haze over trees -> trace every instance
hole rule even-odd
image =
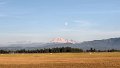
[[[87,52],[120,52],[120,50],[111,49],[109,50],[97,50],[93,48],[91,48],[88,50],[84,50],[77,48],[66,47],[62,47],[60,48],[54,48],[42,49],[28,50],[24,49],[18,50],[0,50],[0,54],[8,54],[21,53],[74,53]]]

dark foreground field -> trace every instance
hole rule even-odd
[[[53,54],[55,53],[51,54],[48,53],[44,54],[0,54],[0,68],[120,68],[120,53],[116,52],[112,52],[114,53],[57,53]]]

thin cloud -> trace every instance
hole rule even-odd
[[[102,10],[98,11],[84,11],[76,12],[77,14],[81,13],[79,14],[107,14],[116,13],[120,13],[120,10]]]
[[[80,26],[91,26],[93,23],[86,21],[76,20],[73,22]]]
[[[72,28],[73,27],[77,29],[91,29],[95,28],[100,24],[95,22],[90,21],[80,20],[76,20],[72,22],[73,24]]]
[[[97,26],[96,23],[86,21],[80,20],[74,20],[76,21],[69,22],[69,26],[68,26],[68,22],[65,22],[65,26],[66,26],[68,27],[60,28],[59,30],[63,32],[77,32],[81,31],[85,30],[83,31],[93,30],[94,26]]]

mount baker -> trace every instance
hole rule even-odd
[[[50,42],[55,43],[68,43],[75,44],[77,42],[73,40],[70,40],[62,38],[58,37],[60,38],[55,38]]]

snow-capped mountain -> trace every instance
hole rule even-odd
[[[0,49],[9,49],[7,50],[11,49],[15,50],[14,49],[16,50],[17,49],[36,49],[49,48],[64,47],[65,47],[80,48],[84,50],[92,48],[99,49],[97,50],[101,49],[99,50],[115,49],[120,49],[120,38],[112,38],[99,40],[87,41],[81,42],[79,43],[72,40],[68,40],[63,38],[57,38],[53,39],[50,43],[23,43],[25,44],[21,43],[9,44],[8,46],[0,47]]]
[[[58,37],[60,38],[55,38],[50,42],[55,43],[72,43],[73,44],[77,42],[73,40],[70,40],[62,38]]]

